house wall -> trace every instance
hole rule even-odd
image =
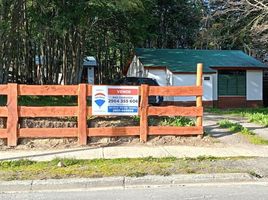
[[[134,57],[128,69],[127,74],[128,77],[140,77],[144,76],[144,67],[143,65],[137,57],[138,56],[134,56]]]
[[[138,76],[151,78],[156,79],[160,86],[166,86],[170,85],[179,86],[186,86],[195,85],[196,83],[196,74],[175,74],[173,73],[169,70],[164,68],[162,69],[156,68],[158,69],[153,69],[144,67],[143,65],[136,56],[133,59],[132,63],[131,63],[127,73],[127,76],[132,76],[136,77]],[[203,75],[203,79],[204,93],[203,100],[212,103],[208,103],[212,106],[213,104],[213,100],[218,98],[216,94],[215,96],[215,91],[214,84],[215,80],[217,84],[217,76],[214,74],[205,74]],[[171,102],[175,101],[176,102],[184,102],[189,101],[190,104],[195,103],[196,99],[196,97],[164,97],[164,101]],[[209,80],[204,80],[204,77],[209,77]]]
[[[165,86],[172,85],[172,78],[173,74],[167,69],[145,69],[145,77],[156,79],[160,86]],[[173,97],[170,97],[164,96],[164,101],[172,101],[174,100]]]
[[[156,80],[159,84],[161,86],[167,86],[168,84],[167,77],[167,73],[165,69],[155,69],[157,70],[151,69],[146,69],[148,70],[144,70],[146,71],[145,74],[146,77],[156,79]]]
[[[203,74],[203,89],[204,93],[203,98],[204,101],[211,101],[211,103],[214,99],[214,93],[213,95],[214,87],[213,82],[214,75],[212,74]],[[173,85],[178,86],[187,86],[196,85],[196,75],[194,74],[173,74]],[[196,99],[196,97],[174,97],[174,101],[195,101]],[[209,80],[204,80],[204,76],[205,77],[209,78]]]
[[[259,107],[263,105],[263,71],[261,70],[247,70],[246,73],[246,95],[245,97],[241,96],[223,96],[219,97],[217,103],[217,107],[222,108],[227,108],[248,107]]]
[[[213,101],[217,101],[218,99],[218,73],[217,72],[214,74],[212,74],[212,78],[213,92]]]
[[[247,86],[246,91],[247,96],[247,100],[263,100],[263,71],[259,70],[247,70],[246,76]]]
[[[196,85],[196,75],[194,74],[175,74],[169,71],[170,70],[158,69],[146,69],[145,72],[145,77],[156,79],[160,86],[174,85],[175,86],[185,86]],[[216,74],[204,74],[203,77],[203,83],[204,93],[203,100],[206,101],[210,101],[212,105],[212,103],[214,99],[214,87],[213,82],[215,82],[213,78],[218,77],[214,75]],[[192,102],[192,101],[196,102],[196,97],[164,97],[164,101],[181,101],[183,102],[188,101]],[[209,78],[209,80],[204,80],[204,76]]]

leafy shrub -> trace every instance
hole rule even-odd
[[[195,123],[192,119],[184,117],[170,117],[168,118],[162,119],[164,120],[159,123],[162,126],[179,126],[177,127],[186,126],[194,126],[195,124]]]

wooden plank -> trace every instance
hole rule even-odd
[[[148,115],[150,116],[154,115],[163,116],[193,116],[191,117],[199,116],[203,116],[203,109],[202,107],[196,108],[198,107],[187,107],[169,106],[165,106],[163,107],[149,107],[148,111]]]
[[[159,96],[157,95],[166,96],[198,96],[203,94],[203,90],[202,86],[165,86],[150,86],[149,89],[149,95],[152,96]]]
[[[87,88],[86,84],[79,84],[79,88],[78,103],[78,141],[80,145],[86,145],[87,143]]]
[[[92,108],[93,107],[89,106],[87,108],[87,116],[92,116]]]
[[[88,136],[92,137],[93,136],[108,136],[106,137],[113,136],[134,136],[139,135],[139,126],[134,126],[132,127],[106,127],[92,128],[88,128]]]
[[[149,86],[147,85],[141,85],[141,89],[140,87],[141,93],[140,111],[140,141],[145,142],[147,141],[148,129],[148,100]]]
[[[77,128],[21,128],[20,130],[19,128],[18,134],[19,138],[54,138],[73,137],[77,137]]]
[[[0,87],[0,95],[7,95],[8,93],[8,85],[6,84],[1,84]]]
[[[17,146],[18,134],[17,136],[18,117],[18,85],[15,83],[11,83],[9,84],[8,85],[8,91],[7,108],[8,112],[7,123],[7,130],[8,142],[8,146]]]
[[[20,117],[68,117],[77,116],[77,106],[63,106],[57,107],[49,106],[39,107],[35,107],[19,106],[18,108],[18,112]]]
[[[7,129],[0,129],[0,138],[3,139],[7,138]]]
[[[67,95],[77,95],[78,86],[76,85],[19,85],[19,90],[18,94],[21,95],[33,95],[48,96]]]
[[[23,128],[18,130],[18,134],[19,138],[48,138],[77,137],[77,128]],[[92,128],[88,128],[88,136],[92,137],[93,136],[97,137],[98,136],[134,136],[139,135],[139,126],[134,126],[132,127],[106,127]],[[203,133],[203,127],[169,127],[149,126],[149,135],[198,135]],[[5,131],[0,130],[0,135],[5,135]]]
[[[197,71],[196,86],[200,87],[201,86],[202,88],[202,76],[203,64],[199,63],[197,66]],[[197,96],[196,99],[196,107],[202,107],[202,95],[204,94]],[[199,116],[197,117],[196,126],[202,126],[203,122],[203,116]]]
[[[87,96],[92,96],[92,85],[89,85],[88,83],[87,88]]]
[[[188,127],[180,127],[162,126],[150,126],[149,129],[149,135],[202,135],[203,133],[203,127],[192,126]]]
[[[8,111],[7,107],[0,107],[0,117],[7,117],[8,115]]]

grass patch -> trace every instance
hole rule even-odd
[[[226,172],[230,173],[239,172],[247,172],[245,169],[237,167],[231,167],[227,164],[222,166],[223,163],[233,162],[238,159],[245,159],[248,157],[230,158],[220,158],[201,156],[197,158],[182,158],[180,159],[172,157],[166,158],[155,158],[151,157],[143,158],[104,159],[83,160],[73,159],[55,159],[51,161],[38,162],[34,161],[26,160],[4,161],[0,162],[0,180],[8,180],[47,179],[52,178],[56,179],[65,178],[83,177],[87,178],[94,177],[121,176],[130,176],[138,177],[148,175],[162,175],[167,176],[173,174],[202,173],[221,173]],[[57,166],[59,162],[63,163],[65,167],[59,167]],[[221,167],[216,167],[218,162]]]
[[[77,96],[19,96],[18,100],[18,104],[21,106],[76,106],[77,104]],[[5,106],[7,103],[7,96],[0,96],[0,106]]]
[[[250,129],[244,127],[238,123],[235,123],[228,120],[222,120],[218,122],[218,123],[221,128],[228,128],[231,132],[238,133],[239,133],[245,136],[248,141],[253,144],[262,145],[268,145],[268,140],[264,139],[261,137],[257,135],[253,132],[249,130]]]
[[[226,114],[239,116],[247,118],[250,122],[252,122],[260,124],[266,127],[268,127],[268,108],[246,108],[230,109],[224,110],[213,108],[207,108],[206,111],[211,113],[220,114]]]
[[[13,168],[21,166],[27,166],[32,165],[36,163],[35,161],[27,160],[22,159],[24,160],[10,161],[6,161],[0,162],[0,168]]]
[[[18,100],[18,104],[22,106],[73,106],[77,105],[77,97],[75,96],[20,96]]]

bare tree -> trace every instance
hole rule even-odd
[[[200,33],[200,40],[196,47],[203,48],[232,49],[241,49],[254,56],[262,58],[268,51],[268,0],[209,0],[211,1],[206,0],[204,6],[206,11],[204,14],[203,26]]]

